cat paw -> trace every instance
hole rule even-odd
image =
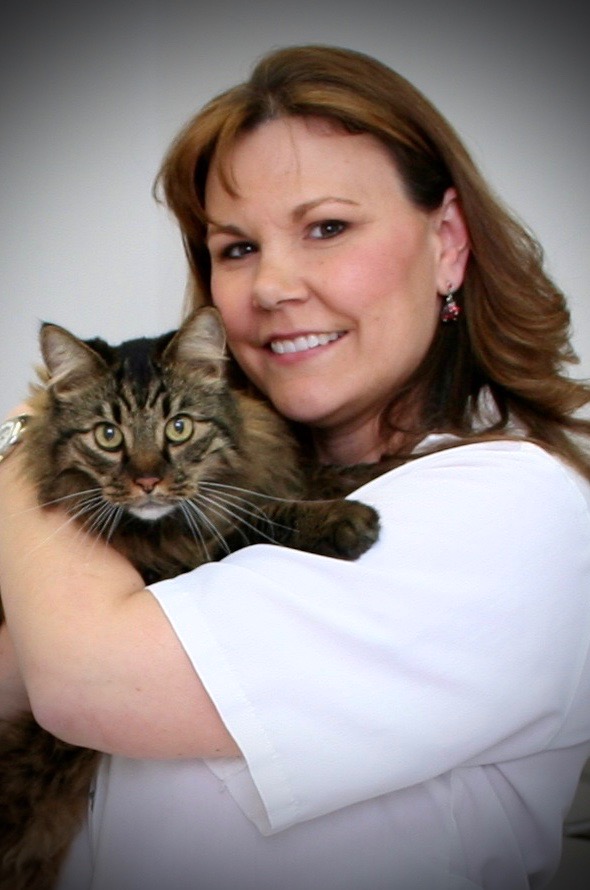
[[[323,535],[323,554],[342,559],[352,560],[356,559],[370,548],[377,540],[379,536],[379,515],[372,507],[357,501],[345,500],[340,503],[341,515],[337,516],[331,516]]]

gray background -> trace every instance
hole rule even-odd
[[[586,94],[590,66],[582,8],[569,2],[541,6],[532,2],[399,2],[383,0],[330,0],[288,5],[275,2],[210,3],[208,11],[199,0],[155,0],[144,2],[65,3],[56,1],[5,6],[0,43],[0,185],[1,191],[0,296],[1,302],[0,413],[4,414],[24,395],[38,357],[37,332],[40,319],[59,322],[84,337],[99,334],[114,341],[169,329],[178,323],[185,287],[185,264],[175,224],[151,196],[152,182],[164,152],[179,127],[212,95],[246,77],[254,60],[272,47],[309,41],[345,45],[378,56],[414,82],[451,119],[497,192],[534,231],[545,247],[547,267],[571,299],[575,345],[583,362],[575,374],[590,377],[590,308],[587,297],[590,266],[589,104]]]

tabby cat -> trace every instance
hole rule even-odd
[[[36,485],[42,506],[62,505],[86,533],[105,538],[132,561],[148,583],[180,573],[250,543],[269,542],[352,560],[371,546],[378,536],[378,516],[370,507],[335,495],[335,475],[326,480],[329,500],[309,500],[310,480],[289,427],[267,404],[230,385],[226,371],[225,335],[217,311],[205,307],[189,317],[179,330],[159,337],[128,341],[115,348],[99,339],[83,341],[58,325],[44,324],[40,334],[43,385],[33,387],[30,401],[34,410],[22,445],[28,472]],[[54,886],[64,855],[84,816],[99,753],[61,742],[40,728],[28,715],[0,727],[0,890],[46,890]]]

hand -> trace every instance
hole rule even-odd
[[[7,413],[3,419],[6,420],[21,415],[30,415],[34,413],[30,405],[24,402],[17,406],[12,410]]]

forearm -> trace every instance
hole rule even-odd
[[[28,697],[16,656],[13,644],[7,627],[4,623],[0,628],[0,720],[11,719],[19,714],[30,710]]]
[[[35,494],[22,473],[22,455],[14,453],[0,468],[0,574],[3,604],[17,660],[33,705],[37,703],[38,683],[45,692],[51,684],[62,685],[82,657],[82,649],[91,643],[94,629],[98,630],[115,604],[144,586],[137,573],[120,557],[101,542],[89,540],[61,511],[43,510],[37,506]],[[89,652],[84,659],[88,670]]]
[[[19,452],[0,466],[0,577],[7,620],[33,712],[41,724],[67,741],[129,756],[213,756],[238,752],[162,611],[134,568],[113,549],[85,534],[60,511],[38,508],[33,490],[19,474],[22,456]]]

